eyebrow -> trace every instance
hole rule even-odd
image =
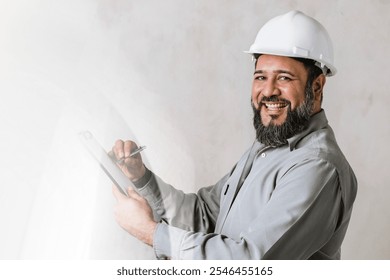
[[[275,70],[271,72],[274,72],[272,73],[281,74],[288,74],[292,76],[296,76],[293,73],[287,70]],[[268,72],[266,71],[261,70],[257,70],[254,72],[254,76],[256,74],[262,74]]]

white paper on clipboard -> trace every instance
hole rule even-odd
[[[116,164],[109,156],[105,150],[94,137],[90,131],[84,131],[79,134],[80,138],[85,147],[92,156],[98,163],[102,169],[105,173],[115,185],[123,194],[127,195],[127,188],[130,186],[136,188],[129,178],[127,178]]]

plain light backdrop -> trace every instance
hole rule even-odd
[[[387,183],[390,178],[388,163],[390,152],[387,141],[390,136],[389,87],[390,0],[340,0],[320,1],[304,0],[278,1],[256,0],[189,0],[143,1],[121,0],[20,0],[10,1],[0,0],[0,225],[0,259],[153,259],[153,251],[125,233],[113,222],[111,184],[80,146],[76,133],[87,129],[94,133],[106,149],[110,149],[116,139],[133,139],[147,147],[143,155],[149,167],[167,181],[179,188],[189,192],[214,183],[228,171],[254,139],[250,95],[253,64],[251,57],[244,53],[253,41],[259,28],[270,18],[293,9],[298,9],[316,18],[326,27],[334,43],[337,74],[326,81],[323,106],[341,147],[358,177],[359,189],[351,222],[343,247],[342,258],[347,259],[390,259],[390,192]]]

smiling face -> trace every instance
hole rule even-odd
[[[288,138],[298,133],[307,127],[311,115],[320,111],[321,107],[322,89],[325,82],[325,76],[316,74],[310,70],[310,76],[307,66],[302,62],[292,58],[279,56],[267,55],[261,55],[257,60],[252,89],[252,105],[254,112],[254,123],[258,140],[264,144],[276,146],[286,143]],[[313,65],[311,69],[316,67]]]
[[[288,57],[268,55],[261,55],[257,61],[252,88],[252,101],[256,109],[260,110],[261,118],[263,125],[268,126],[269,124],[280,125],[286,121],[288,109],[293,111],[304,102],[305,96],[304,92],[307,79],[307,72],[303,63]]]

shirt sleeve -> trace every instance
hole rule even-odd
[[[249,227],[242,229],[239,240],[234,240],[228,236],[211,232],[207,233],[181,228],[165,224],[159,224],[154,235],[154,249],[158,258],[187,259],[307,259],[325,245],[337,229],[340,213],[341,197],[338,174],[334,166],[325,160],[317,159],[308,159],[290,168],[277,182],[273,193],[266,207],[260,211]]]
[[[225,176],[214,185],[200,189],[197,193],[186,193],[173,187],[165,182],[156,175],[152,173],[149,177],[148,182],[143,186],[137,189],[140,194],[146,199],[153,210],[157,219],[175,227],[190,231],[196,231],[206,233],[213,232],[215,228],[215,223],[218,216],[221,190],[229,176],[229,173]]]

